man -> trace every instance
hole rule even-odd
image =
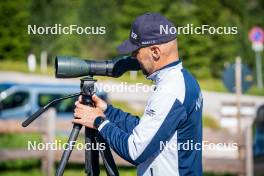
[[[153,80],[156,87],[147,103],[144,114],[140,119],[112,106],[107,104],[95,95],[92,97],[96,107],[89,107],[81,104],[80,98],[76,103],[75,115],[74,123],[78,123],[90,128],[98,129],[99,132],[115,152],[128,161],[137,166],[138,175],[159,175],[163,176],[182,175],[202,175],[202,153],[201,149],[202,137],[202,95],[198,84],[191,74],[184,69],[178,55],[176,35],[172,33],[162,33],[160,25],[173,27],[173,24],[164,17],[157,13],[148,13],[136,18],[132,26],[130,38],[117,48],[121,54],[130,53],[138,60],[141,65],[143,72],[147,75],[147,79]],[[185,147],[189,142],[189,148]]]

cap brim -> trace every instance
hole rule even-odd
[[[140,48],[140,47],[134,44],[129,40],[124,41],[121,45],[120,44],[117,48],[117,50],[119,54],[125,54],[130,53]]]

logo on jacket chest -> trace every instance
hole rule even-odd
[[[156,114],[155,110],[151,109],[147,109],[145,113],[147,113],[145,114],[151,117],[155,116]]]
[[[196,111],[201,108],[203,100],[202,94],[200,91],[199,96],[196,101],[195,111],[196,109]]]

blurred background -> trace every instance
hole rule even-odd
[[[0,5],[0,175],[6,176],[43,175],[51,175],[59,160],[61,153],[52,151],[27,151],[28,141],[46,142],[54,139],[66,141],[72,126],[71,121],[75,98],[54,105],[52,109],[25,129],[21,127],[21,122],[51,100],[73,93],[79,92],[80,79],[55,79],[54,72],[54,59],[56,55],[67,55],[80,57],[93,60],[101,60],[110,59],[117,56],[116,48],[120,43],[128,38],[131,24],[136,16],[149,12],[158,12],[166,16],[177,26],[185,26],[190,23],[195,26],[208,25],[216,27],[221,26],[236,26],[239,33],[227,35],[210,34],[196,35],[198,34],[178,35],[179,53],[185,67],[198,79],[204,95],[204,141],[215,143],[237,143],[239,150],[232,151],[228,146],[218,150],[207,150],[203,151],[204,175],[263,175],[264,161],[264,90],[259,81],[264,79],[263,68],[263,32],[264,0],[215,0],[211,1],[201,0],[147,0],[143,1],[127,0],[74,0],[70,1],[60,0],[21,0],[5,1],[1,0]],[[97,91],[97,94],[107,101],[124,110],[141,117],[146,102],[150,92],[144,92],[126,93]],[[38,35],[28,34],[28,25],[47,26],[52,26],[56,24],[85,26],[106,26],[106,33],[101,35],[71,34],[48,34]],[[141,72],[130,72],[118,78],[95,77],[103,85],[117,85],[124,81],[130,84],[143,83],[149,87],[152,83],[146,80]],[[82,150],[72,154],[70,163],[65,171],[65,175],[84,175],[84,154]],[[121,175],[136,175],[136,169],[116,156]],[[249,35],[255,25],[261,30]],[[83,133],[79,137],[79,142],[83,142]],[[239,79],[242,84],[235,84]],[[257,44],[258,48],[251,46]],[[55,122],[53,127],[50,122]],[[236,77],[236,73],[242,76]]]

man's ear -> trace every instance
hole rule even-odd
[[[159,47],[155,45],[150,47],[153,59],[156,61],[157,61],[161,58],[160,57],[161,52]]]

